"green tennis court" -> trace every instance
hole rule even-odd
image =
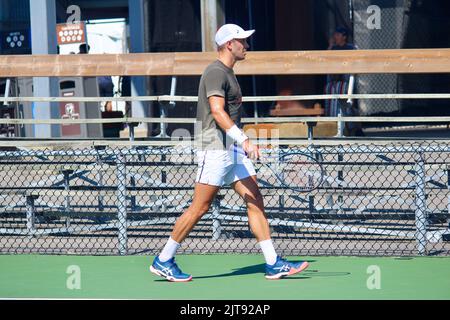
[[[194,280],[188,283],[170,283],[151,274],[147,269],[153,257],[147,256],[56,256],[31,255],[2,255],[0,259],[0,298],[86,298],[167,299],[311,299],[450,299],[450,257],[387,258],[367,257],[289,257],[290,261],[305,259],[310,261],[310,268],[298,275],[275,281],[265,280],[263,258],[259,255],[179,255],[177,260],[182,270],[193,274]]]

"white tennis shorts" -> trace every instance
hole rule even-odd
[[[252,162],[247,156],[237,152],[233,149],[229,150],[205,150],[197,152],[198,164],[198,168],[196,180],[196,183],[200,183],[215,186],[229,185],[237,181],[256,175],[256,172]]]

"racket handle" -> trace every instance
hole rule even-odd
[[[238,153],[239,153],[248,157],[248,153],[241,148],[241,147],[236,146],[233,148],[235,148],[234,150]],[[257,161],[257,163],[261,164],[260,158],[258,158]]]

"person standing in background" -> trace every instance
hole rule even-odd
[[[338,116],[340,109],[342,116],[358,116],[359,114],[357,108],[350,104],[349,105],[345,99],[333,99],[331,100],[325,100],[325,116],[334,117]],[[325,88],[325,94],[347,94],[349,87],[350,75],[346,74],[327,75],[327,82]],[[357,49],[354,45],[348,42],[349,31],[344,27],[337,27],[329,42],[328,50],[353,50]],[[347,135],[353,135],[360,136],[364,135],[361,129],[361,125],[358,123],[346,123]]]
[[[120,132],[124,127],[123,123],[104,123],[103,126],[103,134],[105,138],[120,138]],[[105,105],[105,109],[102,113],[102,117],[103,119],[112,118],[123,118],[123,115],[124,116],[122,111],[115,111],[113,110],[113,106],[111,101],[107,101]]]
[[[99,89],[99,93],[100,97],[113,97],[114,95],[114,85],[111,76],[100,76],[96,78],[98,83]],[[79,54],[89,54],[90,48],[90,46],[86,43],[84,43],[79,46]]]

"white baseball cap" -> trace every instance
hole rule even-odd
[[[250,30],[246,31],[239,26],[234,24],[225,24],[218,30],[215,36],[215,41],[218,46],[220,46],[233,39],[244,39],[249,37],[256,31],[254,30]]]

